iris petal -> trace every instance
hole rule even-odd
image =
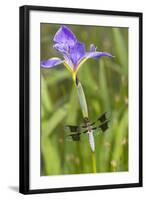
[[[73,69],[73,64],[71,58],[70,60],[70,55],[68,51],[67,46],[62,44],[56,43],[57,44],[53,45],[54,48],[62,54],[67,64]]]
[[[67,53],[68,51],[68,46],[62,43],[57,43],[52,46],[58,51],[62,53]]]
[[[96,50],[96,48],[94,44],[91,44],[90,46],[90,50],[91,52],[95,52]]]
[[[98,59],[101,57],[106,56],[111,58],[115,57],[113,56],[109,53],[105,52],[99,52],[93,51],[95,52],[86,52],[84,56],[84,57],[81,58],[78,62],[78,64],[76,70],[76,74],[80,68],[89,58],[93,58]]]
[[[78,63],[79,60],[83,57],[84,57],[85,53],[85,45],[83,43],[79,42],[78,42],[71,48],[70,49],[70,59],[72,60],[74,67],[75,68]]]
[[[41,61],[41,67],[46,68],[51,68],[56,66],[64,62],[64,61],[59,58],[53,57],[55,58],[53,58],[46,60]]]
[[[93,58],[98,59],[101,57],[106,56],[112,58],[114,57],[109,53],[105,52],[99,52],[95,51],[93,52],[86,52],[86,53],[85,57],[89,58]]]
[[[53,40],[55,43],[53,47],[58,51],[61,53],[64,58],[64,60],[62,60],[59,58],[52,58],[47,60],[41,61],[41,67],[46,68],[51,68],[63,63],[67,69],[71,72],[75,80],[78,71],[81,66],[90,58],[98,59],[101,57],[106,56],[112,58],[114,57],[109,53],[105,52],[98,52],[97,53],[96,48],[93,43],[90,46],[90,52],[86,52],[85,49],[85,45],[79,41],[77,39],[73,32],[67,27],[63,25],[60,28],[56,33]]]
[[[56,33],[53,40],[55,43],[60,43],[65,44],[69,46],[73,46],[76,42],[77,41],[76,37],[73,33],[69,28],[65,26],[61,26],[61,27]]]

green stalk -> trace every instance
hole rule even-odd
[[[92,165],[93,173],[96,173],[96,157],[95,152],[90,153],[93,155],[91,155],[92,157]]]
[[[88,110],[85,96],[84,91],[80,82],[79,81],[78,85],[76,85],[78,96],[81,108],[84,119],[85,117],[88,118]]]
[[[79,101],[81,107],[82,113],[84,118],[88,118],[88,109],[86,99],[83,88],[80,82],[79,81],[76,83],[75,84],[77,90]],[[96,168],[97,170],[96,165],[96,158],[95,151],[94,153],[91,149],[91,153],[92,167],[93,173],[96,173]]]

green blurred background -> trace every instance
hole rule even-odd
[[[96,149],[96,158],[97,172],[105,172],[128,171],[128,28],[122,28],[89,26],[67,25],[74,33],[78,39],[86,45],[86,50],[89,51],[90,44],[93,43],[97,47],[97,51],[105,51],[110,53],[116,57],[112,59],[104,57],[98,60],[90,59],[83,65],[79,71],[78,76],[82,84],[85,93],[89,111],[89,120],[94,121],[101,114],[105,111],[109,111],[111,114],[110,128],[106,133],[102,134],[94,133]],[[91,152],[87,136],[81,136],[81,141],[79,142],[68,141],[66,137],[68,133],[64,130],[64,126],[68,124],[72,124],[74,125],[82,123],[82,114],[79,103],[76,89],[73,84],[72,78],[70,73],[62,64],[52,69],[41,69],[41,175],[77,174],[84,173],[92,173]],[[62,58],[60,54],[53,48],[53,38],[60,26],[55,24],[41,24],[41,60],[48,59],[52,57],[58,57]]]

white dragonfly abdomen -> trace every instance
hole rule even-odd
[[[89,131],[88,130],[89,141],[92,152],[96,151],[95,150],[94,138],[93,134],[93,130]]]

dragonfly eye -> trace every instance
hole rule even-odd
[[[90,122],[89,121],[89,120],[86,116],[84,119],[85,124],[86,123]]]

